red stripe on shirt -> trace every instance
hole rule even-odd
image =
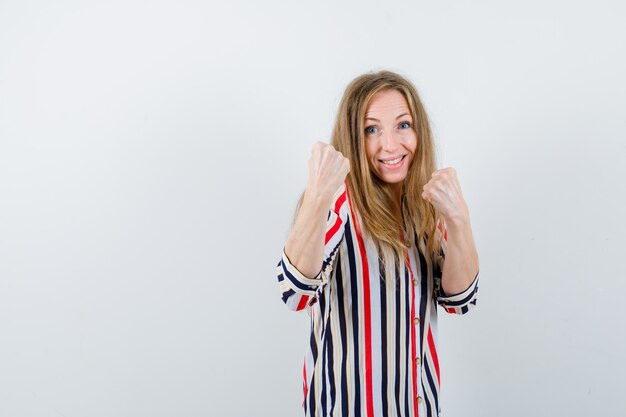
[[[437,374],[438,384],[438,388],[440,385],[440,372],[438,360],[438,357],[435,345],[430,326],[429,325],[428,332],[428,343],[436,373]]]
[[[304,397],[302,406],[303,404],[303,407],[306,401],[306,397],[308,392],[307,382],[306,369],[306,358],[305,358],[303,366],[303,385]]]
[[[325,236],[325,244],[329,244],[328,243],[332,238],[340,227],[342,222],[339,216],[338,216],[334,224],[330,230],[328,230]]]
[[[336,201],[334,211],[338,214],[339,214],[341,206],[343,205],[346,199],[347,195],[347,188]]]
[[[346,192],[344,191],[335,203],[334,211],[337,215],[337,218],[331,229],[328,230],[325,236],[325,244],[327,244],[332,238],[340,227],[342,223],[341,219],[339,215],[341,207],[344,203],[346,199]]]
[[[296,309],[296,311],[299,311],[305,308],[309,299],[309,296],[305,295],[303,295],[300,300]]]
[[[351,213],[357,237],[357,242],[359,249],[362,264],[363,292],[365,351],[365,366],[366,404],[367,416],[374,417],[373,400],[372,367],[371,329],[371,316],[369,271],[366,253],[359,223],[357,218],[352,208],[351,200],[350,202]]]

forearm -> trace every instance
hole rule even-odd
[[[473,281],[477,274],[479,269],[479,263],[477,251],[468,216],[461,218],[446,220],[447,238],[446,252],[442,274],[442,284],[443,290],[446,294],[451,295],[460,293],[467,289]]]
[[[308,188],[305,192],[301,206],[287,240],[285,247],[285,253],[292,265],[296,267],[304,276],[311,278],[315,277],[321,269],[324,257],[324,244],[326,224],[329,210],[332,203],[332,197],[318,193]]]

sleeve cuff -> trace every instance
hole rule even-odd
[[[444,307],[448,312],[452,313],[463,314],[476,305],[479,278],[479,274],[478,272],[473,281],[467,289],[459,293],[452,295],[448,295],[444,293],[442,288],[440,288],[440,295],[438,298],[438,303]]]
[[[286,279],[296,292],[309,295],[314,295],[318,287],[322,282],[321,277],[322,273],[321,271],[313,278],[309,278],[303,275],[291,262],[288,258],[283,248],[281,263],[283,274]]]

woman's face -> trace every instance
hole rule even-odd
[[[386,90],[377,93],[373,96],[366,111],[364,123],[365,129],[365,148],[368,161],[372,170],[379,179],[388,184],[401,184],[406,177],[417,146],[417,137],[413,127],[413,121],[405,98],[398,90]]]

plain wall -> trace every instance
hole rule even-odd
[[[626,290],[626,186],[626,8],[621,1],[320,1],[209,2],[203,1],[0,1],[0,417],[301,416],[301,369],[308,333],[308,317],[288,311],[280,299],[274,270],[288,232],[296,201],[306,182],[306,164],[314,141],[328,140],[340,95],[350,79],[369,70],[392,69],[415,82],[432,119],[440,165],[456,167],[470,211],[482,267],[479,306],[464,317],[439,315],[443,415],[449,416],[553,416],[626,415],[624,388],[626,337],[622,298]]]

